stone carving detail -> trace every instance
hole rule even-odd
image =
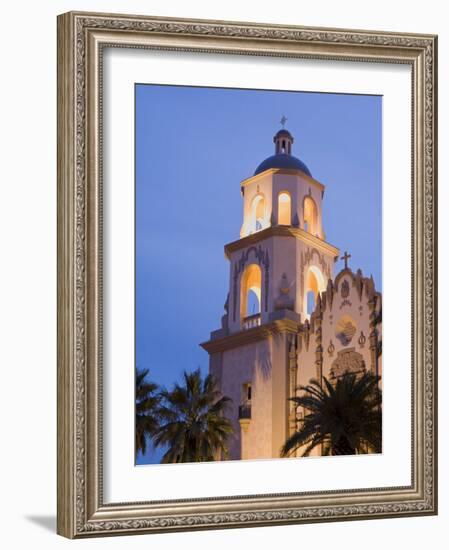
[[[358,269],[355,276],[354,285],[356,287],[359,299],[360,301],[362,297],[363,285],[363,279],[362,270]]]
[[[304,338],[305,348],[307,352],[309,348],[310,336],[310,324],[308,320],[307,319],[304,323],[303,329],[304,333]]]
[[[226,300],[224,306],[225,313],[222,317],[221,319],[221,323],[222,329],[227,330],[228,328],[229,308],[229,292],[228,292]]]
[[[330,378],[334,380],[341,377],[346,374],[354,374],[358,375],[363,374],[366,370],[365,363],[362,355],[351,348],[351,349],[339,351],[336,358],[332,364],[330,371]]]
[[[302,262],[303,270],[306,265],[309,265],[312,261],[315,254],[318,258],[318,262],[320,266],[322,271],[325,275],[327,279],[331,279],[331,273],[330,268],[327,263],[323,255],[315,248],[308,248],[302,256],[303,261]]]
[[[289,369],[290,373],[289,388],[289,393],[290,397],[295,397],[297,389],[297,369],[298,371],[297,362],[297,356],[296,335],[292,335],[291,337],[289,353]],[[289,434],[291,435],[295,432],[296,428],[296,405],[293,401],[289,400],[288,402],[289,414]]]
[[[330,357],[332,357],[334,353],[335,349],[335,347],[331,339],[327,350]]]
[[[346,278],[342,283],[341,290],[341,295],[343,298],[347,298],[349,296],[350,290],[349,283]]]
[[[371,358],[371,369],[374,374],[377,374],[378,368],[378,340],[377,317],[376,307],[377,303],[377,297],[372,291],[370,294],[370,299],[368,303],[369,311],[369,319],[370,321],[369,326],[370,330],[369,337],[369,346]]]
[[[331,278],[328,278],[328,281],[326,290],[325,294],[326,296],[326,300],[329,305],[329,310],[332,311],[333,300],[334,292],[334,286],[333,282]]]
[[[318,294],[316,306],[315,310],[312,316],[315,334],[315,341],[316,345],[315,352],[315,357],[316,375],[318,380],[322,381],[323,354],[322,339],[322,307],[320,294]]]
[[[251,253],[254,253],[257,263],[262,267],[264,267],[264,295],[265,311],[268,311],[268,300],[269,278],[269,270],[270,264],[268,251],[264,251],[259,244],[259,247],[253,246],[242,252],[240,259],[234,264],[233,283],[233,322],[236,318],[236,314],[238,290],[238,280],[240,275],[243,271]]]
[[[287,309],[294,310],[294,299],[290,295],[290,286],[285,273],[283,273],[281,280],[281,284],[279,290],[279,295],[275,302],[275,309],[278,310]]]
[[[74,210],[76,218],[74,229],[75,283],[74,288],[76,321],[73,336],[76,342],[73,378],[75,382],[72,395],[75,410],[74,487],[76,533],[105,534],[160,530],[169,528],[182,529],[197,527],[264,525],[268,522],[291,523],[321,519],[364,518],[378,515],[421,514],[426,511],[434,512],[436,507],[435,494],[435,466],[434,447],[435,427],[433,419],[434,399],[434,335],[435,313],[433,303],[436,290],[434,280],[435,262],[434,187],[434,110],[433,91],[434,83],[433,40],[426,37],[355,32],[278,28],[263,26],[230,25],[222,23],[206,23],[150,20],[118,16],[113,18],[76,15],[74,19],[76,36],[75,57],[76,83],[75,87],[76,121]],[[87,404],[86,399],[86,348],[85,344],[87,291],[86,248],[85,173],[87,148],[86,143],[86,46],[87,28],[183,35],[216,36],[300,41],[307,43],[317,43],[380,46],[412,47],[422,49],[425,102],[424,108],[423,165],[423,279],[426,285],[423,301],[425,323],[423,372],[425,389],[423,393],[423,437],[425,441],[422,478],[423,495],[407,502],[386,493],[385,498],[374,503],[342,503],[325,506],[307,506],[251,511],[230,511],[215,513],[180,513],[138,518],[126,517],[109,520],[89,519],[86,507],[87,500],[86,481]],[[103,47],[100,43],[99,58],[101,68]],[[135,48],[150,49],[154,46],[143,46],[136,44]],[[103,85],[100,77],[100,93]]]
[[[337,324],[335,336],[340,342],[343,346],[347,346],[350,343],[356,332],[356,327],[350,319],[344,316]]]
[[[302,352],[303,346],[303,335],[301,331],[299,331],[297,335],[297,351],[298,355]]]
[[[363,348],[366,342],[366,337],[363,332],[364,331],[361,331],[360,336],[358,340],[358,341],[360,348]]]

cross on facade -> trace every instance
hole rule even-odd
[[[348,254],[345,249],[345,252],[341,258],[339,259],[345,261],[345,269],[348,269],[348,261],[351,256],[351,254]]]
[[[283,115],[280,121],[281,124],[284,129],[285,125],[285,124],[288,119],[286,119],[288,118],[284,116],[286,115]]]
[[[348,260],[351,256],[352,255],[347,253],[349,252],[345,251],[344,255],[340,258],[345,261],[345,269],[348,269]]]

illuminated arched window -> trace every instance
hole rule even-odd
[[[279,225],[291,225],[291,201],[290,194],[284,191],[279,194],[278,199],[278,221]]]
[[[240,312],[242,321],[249,317],[260,315],[261,311],[261,292],[262,276],[260,267],[256,264],[250,264],[245,269],[241,278],[240,299]]]
[[[257,195],[252,202],[251,215],[252,213],[252,228],[251,232],[258,231],[264,228],[265,222],[265,198],[261,195]]]
[[[318,231],[318,222],[317,218],[318,218],[317,208],[315,203],[313,199],[308,195],[304,200],[304,230],[314,235],[316,235]]]
[[[318,296],[319,293],[325,290],[325,281],[320,269],[315,266],[310,266],[307,272],[305,283],[305,293],[304,297],[305,301],[304,310],[304,314],[308,319],[315,309]]]

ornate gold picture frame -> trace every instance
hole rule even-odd
[[[58,17],[58,521],[58,533],[69,538],[172,531],[242,527],[296,523],[429,515],[437,513],[437,439],[436,435],[437,339],[437,125],[437,36],[427,35],[298,27],[246,23],[71,12]],[[210,54],[329,60],[337,62],[402,64],[411,67],[412,180],[411,229],[412,326],[411,375],[411,485],[403,486],[266,494],[261,486],[261,494],[154,500],[150,491],[145,502],[105,502],[103,471],[104,456],[103,441],[103,276],[103,176],[102,131],[103,55],[106,48],[136,49]]]

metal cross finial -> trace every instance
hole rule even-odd
[[[349,252],[345,251],[344,255],[340,258],[345,261],[345,269],[348,269],[348,260],[351,256],[352,255],[347,253]]]
[[[281,124],[284,129],[285,125],[285,124],[288,119],[286,119],[288,118],[284,116],[286,115],[283,115],[280,121]]]

